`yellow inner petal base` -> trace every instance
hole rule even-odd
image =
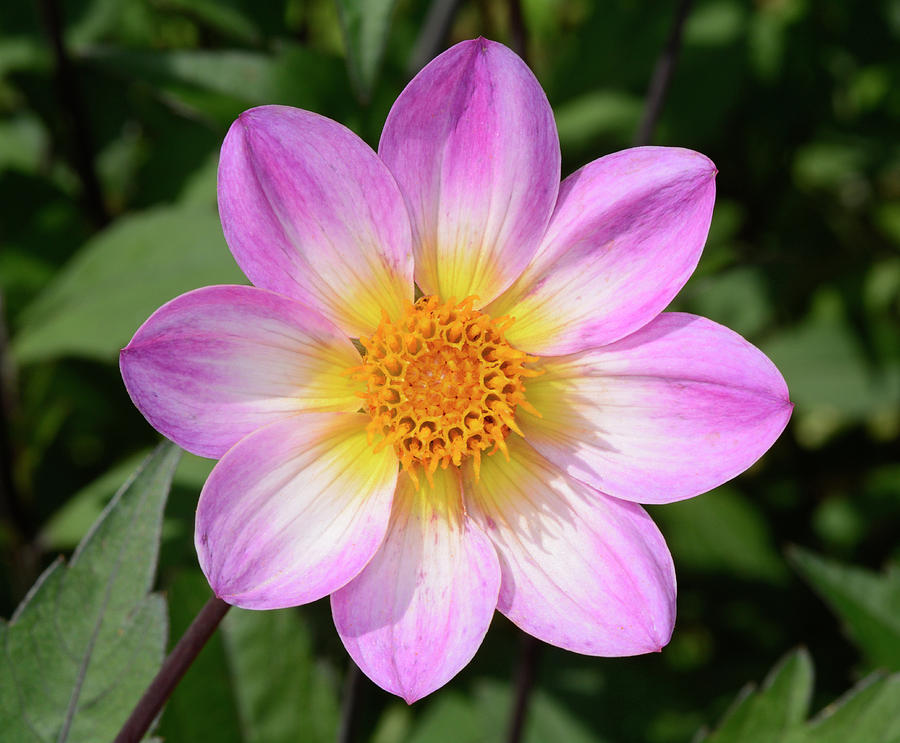
[[[422,467],[429,482],[438,466],[458,465],[471,455],[477,479],[483,451],[490,455],[500,451],[508,455],[505,439],[510,430],[522,435],[514,419],[517,406],[538,414],[525,398],[525,379],[541,373],[524,365],[538,359],[510,346],[503,335],[514,320],[508,317],[493,318],[473,308],[475,296],[457,303],[453,298],[443,303],[434,295],[407,304],[396,322],[385,315],[373,336],[359,339],[366,351],[363,364],[351,370],[354,378],[365,383],[365,392],[360,392],[371,420],[366,431],[376,451],[392,444],[403,467],[418,488],[418,468]]]

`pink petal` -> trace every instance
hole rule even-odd
[[[606,156],[582,168],[562,183],[557,206],[537,257],[512,287],[487,309],[492,316],[513,315],[517,320],[505,334],[510,342],[523,350],[540,355],[565,354],[613,342],[642,327],[664,309],[688,279],[697,264],[708,233],[715,195],[715,166],[707,157],[689,150],[659,147],[639,147]]]
[[[353,338],[370,333],[377,327],[383,308],[391,317],[398,315],[404,299],[413,299],[412,264],[409,221],[396,183],[384,164],[366,144],[342,125],[313,113],[284,106],[265,106],[245,111],[231,127],[222,148],[218,174],[219,208],[226,239],[239,266],[255,285],[301,300],[318,310]]]
[[[196,518],[195,542],[200,564],[215,594],[229,603],[249,609],[273,609],[304,604],[332,593],[357,575],[376,552],[387,529],[398,468],[397,458],[389,446],[376,455],[367,443],[365,429],[369,416],[353,413],[306,413],[276,422],[246,437],[227,453],[214,468],[201,493]]]
[[[525,631],[550,644],[588,655],[627,656],[660,650],[668,642],[674,626],[676,587],[673,563],[662,536],[646,512],[635,504],[611,498],[563,474],[520,438],[510,437],[507,441],[511,455],[509,463],[500,456],[487,457],[481,464],[480,480],[475,481],[471,467],[464,467],[463,486],[468,513],[487,533],[499,551],[502,577],[498,609]]]
[[[527,440],[537,449],[570,474],[611,495],[643,503],[665,503],[691,497],[727,481],[754,463],[777,440],[793,410],[783,377],[764,354],[733,331],[704,318],[680,313],[664,313],[639,331],[611,345],[569,356],[544,360],[545,374],[528,382],[528,399],[544,417],[539,419],[524,412],[517,417]]]
[[[183,294],[157,310],[141,327],[119,358],[124,382],[135,405],[158,431],[192,453],[217,458],[247,434],[269,423],[304,410],[355,411],[360,407],[354,384],[344,372],[359,362],[359,355],[346,336],[316,312],[292,300],[264,290],[245,286],[212,286]]]
[[[496,42],[479,39],[456,44],[427,65],[402,92],[388,116],[378,150],[400,185],[412,220],[417,282],[425,294],[437,294],[446,299],[477,295],[485,305],[513,281],[530,261],[546,228],[558,192],[560,171],[559,143],[549,102],[533,74],[513,52]]]
[[[500,576],[496,552],[484,533],[464,515],[457,468],[435,472],[435,490],[424,483],[416,494],[409,477],[401,473],[395,497],[391,525],[383,545],[359,576],[331,596],[335,624],[347,650],[359,666],[376,684],[412,703],[442,686],[470,661],[483,640],[496,607]]]

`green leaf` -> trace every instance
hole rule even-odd
[[[883,575],[823,558],[800,548],[793,548],[788,556],[801,574],[841,618],[849,635],[874,665],[900,671],[900,571],[895,566]]]
[[[801,649],[790,654],[775,667],[760,690],[744,689],[718,729],[707,737],[700,739],[705,743],[900,743],[900,717],[895,713],[900,706],[900,675],[874,674],[864,679],[849,692],[823,709],[812,721],[805,721],[814,679],[812,665],[807,652]]]
[[[900,706],[900,675],[885,676],[873,674],[858,684],[844,696],[824,709],[821,714],[801,731],[788,738],[786,743],[898,743],[900,739],[900,715],[896,714]]]
[[[6,741],[111,741],[159,667],[164,653],[167,629],[165,600],[157,594],[149,594],[155,575],[163,510],[181,450],[171,444],[163,444],[151,455],[128,483],[123,487],[76,550],[67,568],[60,559],[46,570],[1,632],[3,655],[0,659],[0,728]]]
[[[397,0],[336,0],[342,32],[346,47],[348,72],[361,100],[368,101],[374,86],[384,52],[390,28],[390,22]]]
[[[782,740],[785,734],[806,720],[813,687],[813,667],[808,652],[800,648],[782,659],[771,672],[758,691],[753,691],[751,687],[742,692],[720,726],[712,735],[705,739],[705,743],[762,743]]]
[[[86,243],[47,288],[23,314],[22,328],[13,336],[12,347],[14,358],[20,363],[43,361],[65,355],[73,355],[112,362],[143,321],[162,304],[180,294],[203,285],[246,282],[229,253],[214,209],[206,206],[160,208],[123,218]]]

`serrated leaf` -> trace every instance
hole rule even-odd
[[[900,707],[900,675],[885,676],[874,674],[861,682],[845,695],[827,707],[798,735],[789,739],[786,743],[897,743],[900,739],[900,716],[897,712]]]
[[[784,658],[771,672],[758,691],[744,692],[733,706],[717,730],[706,739],[704,743],[760,743],[781,741],[787,733],[802,723],[806,718],[813,688],[813,667],[808,652],[800,648]]]
[[[874,665],[892,670],[900,670],[900,570],[894,569],[882,575],[860,568],[825,559],[805,550],[794,548],[788,553],[791,561],[802,575],[841,618],[849,635]]]
[[[397,0],[336,0],[338,9],[341,28],[346,48],[348,71],[360,98],[365,102],[369,99],[377,77],[390,29],[390,22]]]
[[[205,285],[224,283],[247,283],[227,249],[215,210],[210,206],[160,208],[123,218],[86,243],[24,314],[22,324],[12,341],[13,355],[20,364],[46,360],[66,354],[112,362],[143,321],[163,303],[186,291]]]
[[[772,671],[759,691],[743,690],[718,729],[707,737],[700,737],[701,743],[900,743],[900,717],[895,713],[900,707],[900,674],[889,676],[877,673],[864,679],[846,694],[826,707],[811,721],[805,721],[812,688],[813,671],[810,659],[805,650],[798,650],[784,658]]]
[[[0,726],[5,740],[75,742],[111,741],[159,667],[164,654],[167,630],[165,601],[160,595],[149,594],[155,575],[163,510],[181,450],[169,443],[161,445],[123,487],[76,550],[68,566],[59,560],[46,570],[0,633],[3,653],[0,659]]]

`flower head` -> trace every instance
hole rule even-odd
[[[699,316],[661,312],[693,272],[705,241],[713,209],[716,169],[705,156],[680,148],[640,147],[600,158],[560,182],[559,144],[549,103],[534,76],[517,56],[500,44],[480,39],[456,45],[429,64],[404,90],[389,114],[377,154],[343,126],[310,112],[268,105],[242,113],[221,148],[218,195],[225,240],[253,286],[213,286],[181,295],[152,314],[120,356],[130,397],[155,428],[190,452],[220,459],[200,494],[195,539],[201,566],[218,597],[255,610],[299,605],[330,595],[336,628],[353,659],[380,686],[413,702],[442,685],[470,661],[497,609],[538,639],[581,653],[619,657],[659,650],[670,640],[675,615],[675,575],[666,542],[639,503],[667,503],[702,493],[745,470],[774,442],[786,424],[792,408],[782,376],[763,354],[735,333]]]

